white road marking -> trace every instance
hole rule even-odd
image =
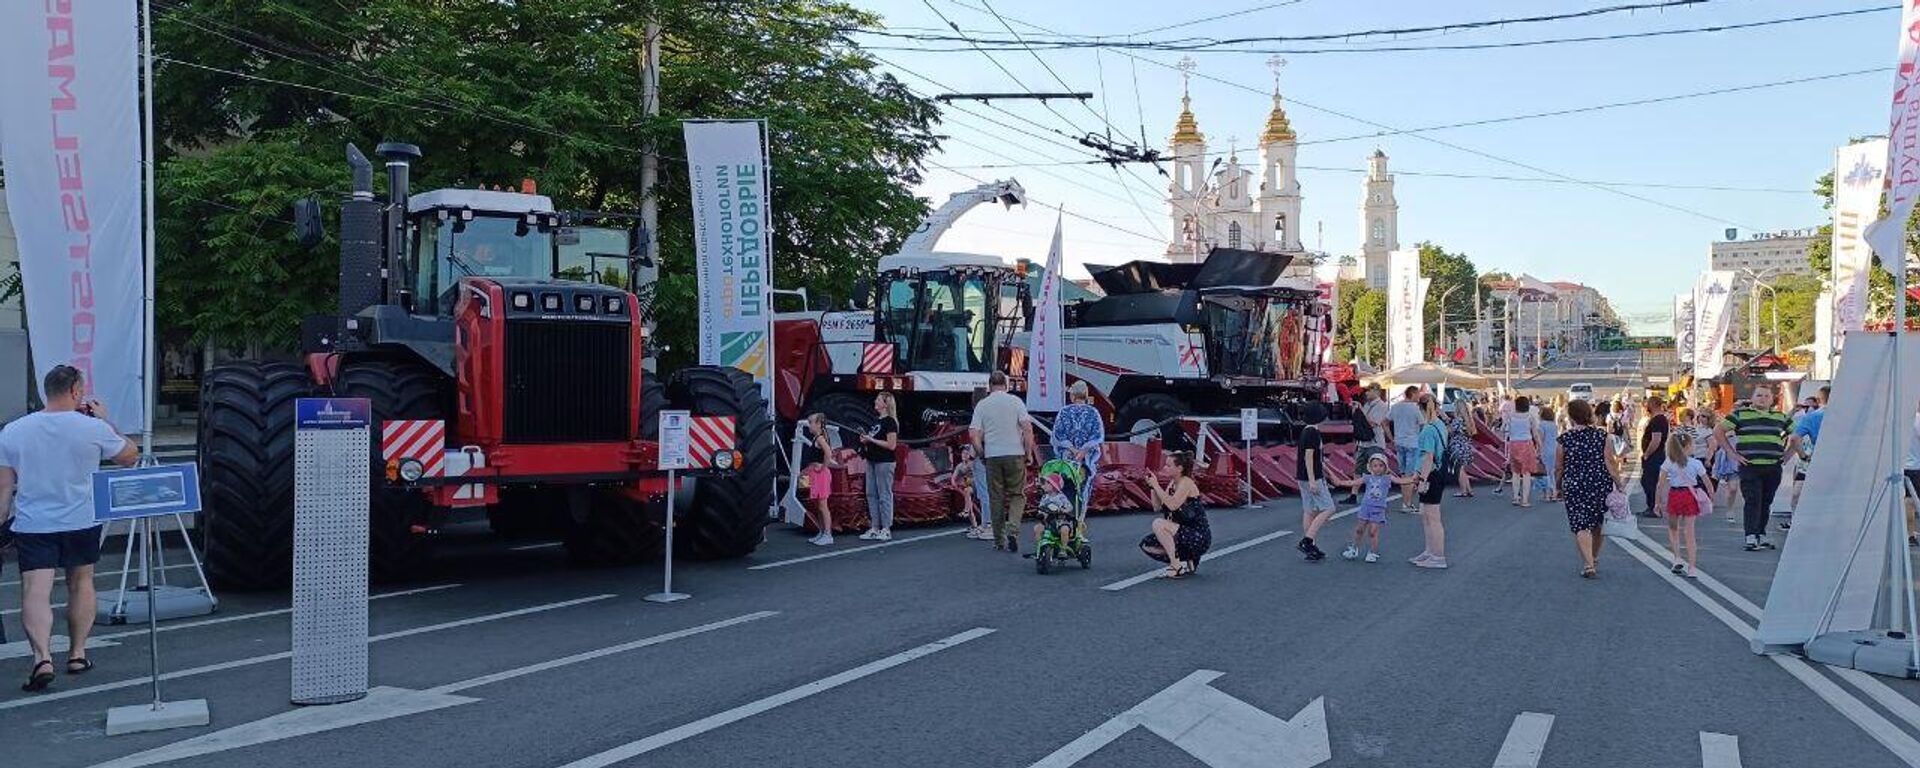
[[[629,651],[666,643],[778,615],[777,611],[761,611],[666,633],[591,651],[584,652],[500,672],[434,687],[426,692],[437,694],[451,694],[477,687]]]
[[[361,700],[337,705],[299,708],[111,761],[94,768],[133,768],[216,753],[387,720],[475,702],[481,699],[452,695],[458,691],[688,637],[776,615],[774,611],[761,611],[511,670],[438,686],[424,691],[376,686]]]
[[[989,628],[974,628],[958,634],[844,671],[701,719],[693,722],[568,763],[562,768],[601,768],[642,755],[768,711],[979,638],[996,631]]]
[[[1493,764],[1493,768],[1537,768],[1554,721],[1554,715],[1529,712],[1524,712],[1516,716]]]
[[[1202,563],[1292,534],[1292,530],[1280,530],[1226,547],[1208,552],[1199,559]],[[1160,568],[1104,585],[1100,589],[1107,591],[1119,591],[1158,578],[1165,572],[1166,568]],[[1351,510],[1345,513],[1337,513],[1329,522],[1352,512]]]
[[[868,545],[830,551],[819,554],[786,560],[749,566],[749,570],[764,570],[837,557],[889,547],[930,539],[965,533],[965,528],[956,529],[921,535]]]
[[[177,624],[162,624],[156,629],[160,632],[167,632],[287,614],[291,614],[292,608],[282,608],[251,613],[231,615]],[[461,584],[453,583],[377,594],[369,596],[370,601],[441,591],[462,586]],[[145,628],[96,636],[101,639],[119,639],[136,636],[144,636],[149,631]]]
[[[1764,657],[1774,662],[1909,766],[1920,768],[1920,743],[1863,702],[1815,670],[1806,662],[1798,658],[1782,655],[1769,655]],[[1639,547],[1623,544],[1621,548],[1750,643],[1755,629],[1741,620],[1725,607],[1709,598],[1704,592],[1672,573]]]
[[[1703,731],[1699,733],[1701,752],[1702,768],[1742,768],[1737,737],[1730,735]]]
[[[562,546],[562,542],[547,542],[543,543],[529,544],[510,547],[510,551],[528,551],[559,547]]]
[[[472,698],[386,687],[371,688],[366,697],[357,701],[333,705],[302,707],[265,718],[99,764],[92,768],[136,768],[333,730],[475,702]]]
[[[402,638],[579,605],[612,598],[612,593],[592,596],[435,624],[373,636],[368,639],[370,643]],[[149,677],[143,676],[84,687],[37,694],[32,697],[0,702],[0,711],[39,705],[74,697],[147,685],[150,681]],[[161,680],[172,680],[289,659],[292,654],[288,651],[245,658],[163,673]]]
[[[1209,682],[1222,676],[1220,672],[1200,669],[1034,763],[1032,768],[1069,768],[1140,726],[1147,729],[1211,768],[1311,768],[1332,759],[1323,698],[1315,698],[1289,722],[1210,686]]]
[[[0,609],[0,616],[4,616],[13,615],[21,613],[23,609],[19,608],[11,609]],[[68,603],[61,602],[51,604],[50,609],[56,611],[68,607]]]
[[[98,580],[103,578],[116,577],[126,574],[138,576],[138,569],[117,571],[96,571],[94,578]],[[157,566],[153,570],[157,572],[184,569],[191,569],[195,566],[189,562],[163,566]],[[16,579],[5,581],[0,581],[0,587],[15,586],[21,585],[21,580]],[[55,577],[56,581],[65,581],[64,572],[56,572]]]
[[[33,654],[27,639],[0,644],[0,660],[30,658]],[[65,635],[55,634],[50,637],[51,652],[58,654],[67,652],[70,647],[70,638]],[[94,636],[87,639],[86,648],[90,650],[120,645],[105,637]]]

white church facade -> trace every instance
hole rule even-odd
[[[1225,160],[1209,163],[1208,144],[1192,111],[1190,94],[1183,93],[1181,110],[1170,139],[1171,168],[1167,202],[1173,239],[1165,253],[1171,263],[1199,262],[1213,246],[1307,255],[1301,241],[1303,196],[1297,173],[1297,136],[1288,119],[1276,83],[1272,108],[1257,144],[1259,166],[1255,169],[1243,165],[1236,147],[1230,147]],[[1361,212],[1363,242],[1358,266],[1371,287],[1385,289],[1387,253],[1400,247],[1397,229],[1397,205],[1385,153],[1373,152],[1364,184]],[[1311,277],[1312,260],[1299,259],[1287,274]]]

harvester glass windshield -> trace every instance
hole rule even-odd
[[[879,315],[884,339],[895,345],[897,366],[905,370],[936,372],[990,373],[995,362],[995,331],[999,323],[1000,276],[985,270],[928,270],[912,272],[887,272],[881,276]]]
[[[1307,350],[1310,344],[1312,329],[1307,309],[1313,299],[1309,296],[1246,294],[1208,295],[1203,302],[1208,342],[1207,357],[1214,374],[1268,380],[1299,380],[1308,373]]]

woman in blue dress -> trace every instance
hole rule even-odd
[[[1101,452],[1105,437],[1103,421],[1098,409],[1091,405],[1088,385],[1083,381],[1074,383],[1069,389],[1070,404],[1061,409],[1054,419],[1051,445],[1055,457],[1078,463],[1085,469],[1086,480],[1079,485],[1079,512],[1085,513],[1100,464]]]

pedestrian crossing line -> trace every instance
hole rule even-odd
[[[1537,768],[1555,718],[1550,714],[1523,712],[1515,718],[1491,768]]]
[[[763,570],[816,561],[931,539],[955,535],[966,532],[964,527],[954,529],[844,549],[830,551],[814,555],[750,566],[747,570]]]
[[[379,642],[463,627],[580,605],[617,597],[609,593],[532,606],[515,610],[477,616],[377,635],[368,638],[369,643]],[[46,704],[80,696],[149,685],[152,679],[148,675],[78,688],[36,694],[30,697],[0,702],[0,711]],[[163,673],[159,676],[162,681],[190,677],[290,659],[293,653],[285,651],[222,662]]]
[[[1901,760],[1912,768],[1920,768],[1920,743],[1902,729],[1799,658],[1782,655],[1764,656],[1780,667]],[[1745,640],[1751,642],[1755,629],[1736,616],[1724,606],[1708,597],[1703,591],[1671,572],[1640,547],[1618,537],[1613,537],[1622,542],[1621,548],[1660,578],[1675,588]]]
[[[1699,733],[1702,768],[1742,768],[1737,737],[1730,735],[1703,731]]]
[[[793,702],[799,701],[881,672],[994,633],[995,629],[978,627],[793,688],[757,700],[642,739],[624,744],[566,764],[561,768],[603,768],[672,745]]]

